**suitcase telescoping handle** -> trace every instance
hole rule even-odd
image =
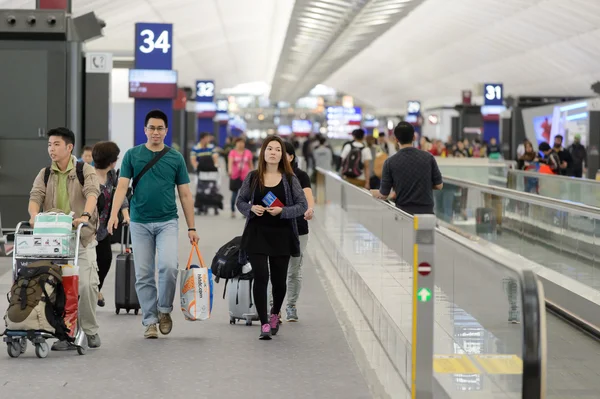
[[[121,227],[121,252],[122,254],[128,252],[130,252],[130,237],[129,224],[123,224]],[[125,239],[125,232],[127,229],[127,239]]]

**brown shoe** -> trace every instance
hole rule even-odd
[[[149,339],[157,339],[158,337],[158,333],[157,329],[156,324],[152,324],[148,326],[147,326],[144,334],[144,338]]]
[[[170,314],[166,313],[160,313],[159,311],[159,329],[162,335],[167,335],[171,332],[173,324]]]

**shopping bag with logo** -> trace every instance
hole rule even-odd
[[[34,231],[34,235],[61,235],[63,234],[68,235],[72,233],[73,225],[72,227],[73,219],[72,215],[67,215],[63,213],[55,212],[48,212],[44,213],[39,213],[35,218]]]
[[[180,296],[181,308],[186,319],[192,321],[201,321],[210,318],[213,300],[213,281],[211,269],[206,267],[198,247],[196,243],[194,243],[191,250],[186,269],[180,271]],[[196,253],[200,264],[198,265],[192,264],[194,252]]]
[[[78,291],[79,285],[79,267],[70,265],[62,265],[62,281],[66,299],[64,320],[66,327],[69,329],[68,336],[74,339],[77,331],[78,313],[78,301],[79,295]]]

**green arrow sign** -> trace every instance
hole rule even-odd
[[[421,302],[426,302],[430,301],[432,295],[430,290],[427,288],[422,288],[417,292],[418,300]]]

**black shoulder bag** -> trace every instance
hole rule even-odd
[[[132,196],[135,192],[136,187],[139,182],[139,181],[146,173],[149,170],[165,155],[170,151],[170,147],[165,146],[153,159],[149,161],[138,175],[133,178],[132,187]]]

